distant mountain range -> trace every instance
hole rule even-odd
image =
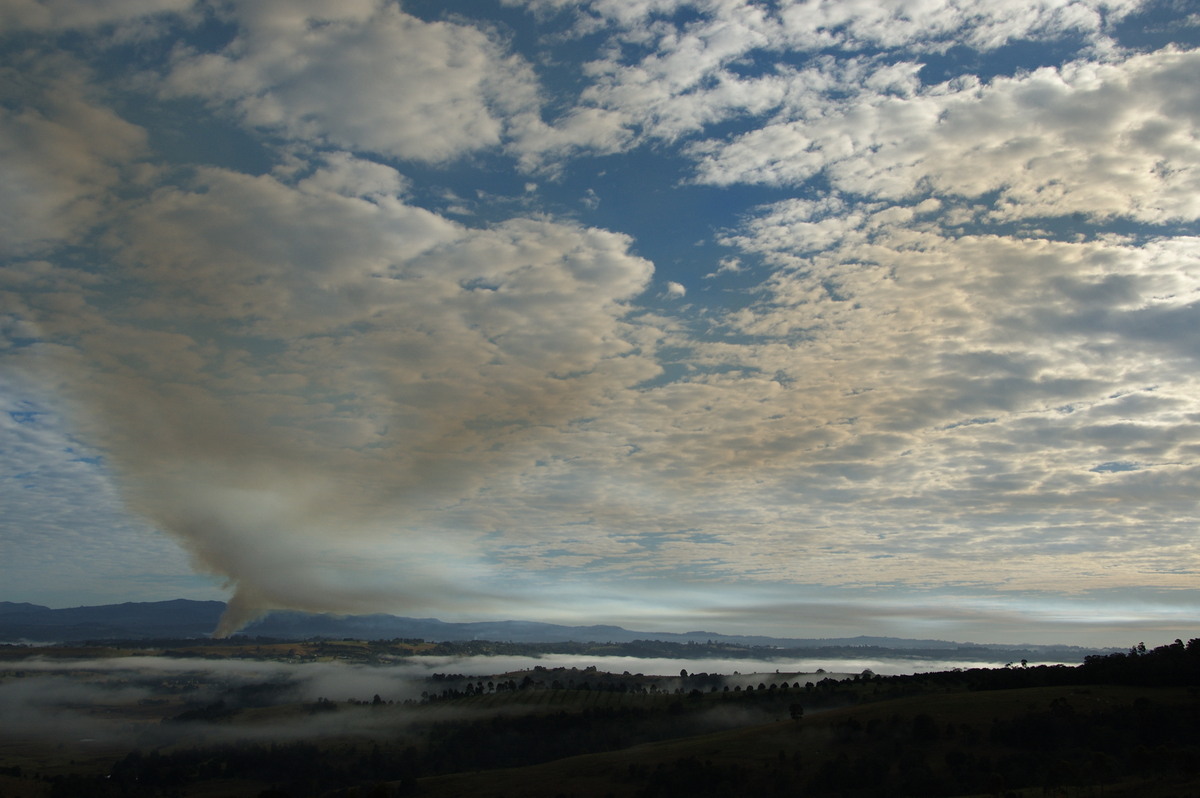
[[[292,611],[274,611],[247,626],[239,635],[282,639],[347,638],[372,640],[401,638],[445,642],[481,640],[530,644],[563,642],[624,643],[641,640],[681,643],[708,643],[791,649],[869,648],[918,653],[922,656],[958,656],[968,652],[975,655],[990,654],[1002,660],[1012,652],[1033,653],[1041,660],[1082,661],[1084,655],[1101,651],[1072,646],[979,644],[869,636],[838,638],[779,638],[763,636],[726,635],[703,631],[680,633],[633,631],[609,625],[571,626],[525,621],[451,623],[429,618],[412,618],[383,614],[355,615],[318,614]],[[0,642],[68,642],[209,637],[226,607],[221,601],[172,600],[56,609],[28,603],[0,602]]]

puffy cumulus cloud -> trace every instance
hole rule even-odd
[[[823,173],[836,188],[865,196],[895,200],[924,193],[971,197],[999,191],[998,205],[988,213],[994,220],[1082,213],[1103,218],[1118,216],[1156,223],[1196,219],[1200,212],[1197,202],[1199,151],[1196,145],[1200,100],[1195,83],[1185,78],[1200,67],[1200,52],[1167,50],[1103,64],[1079,62],[982,84],[965,79],[929,88],[913,96],[861,96],[820,117],[773,123],[726,142],[709,142],[695,146],[699,181],[722,185],[748,181],[791,186]]]
[[[751,50],[770,46],[768,34],[764,31],[766,11],[758,6],[747,6],[741,14],[710,22],[697,31],[696,26],[682,31],[665,24],[651,29],[656,39],[650,55],[631,65],[619,54],[588,65],[595,82],[581,95],[584,102],[621,113],[630,127],[638,127],[651,136],[673,138],[737,114],[763,114],[778,104],[783,97],[784,81],[773,75],[743,78],[726,69],[729,63]]]
[[[222,52],[179,51],[165,85],[168,96],[196,95],[233,109],[244,122],[297,140],[326,142],[338,147],[421,161],[442,161],[479,149],[498,146],[505,138],[506,119],[511,115],[536,113],[536,87],[531,71],[518,57],[507,55],[501,43],[478,27],[447,22],[426,22],[403,12],[398,5],[371,0],[332,4],[252,1],[231,4],[228,12],[239,34]]]
[[[100,26],[127,23],[151,16],[166,14],[182,14],[192,9],[195,0],[12,0],[0,8],[0,30],[11,31],[31,30],[40,31],[56,31],[92,28]]]
[[[1141,6],[1139,0],[1003,0],[982,6],[957,0],[899,0],[885,4],[863,0],[785,0],[767,7],[752,0],[534,0],[530,2],[503,0],[508,5],[523,5],[543,14],[574,9],[578,14],[629,29],[644,29],[648,23],[670,19],[681,12],[702,17],[689,28],[703,38],[726,25],[754,19],[759,27],[769,27],[774,41],[793,49],[818,50],[834,47],[849,49],[911,47],[938,51],[960,43],[979,49],[995,48],[1013,40],[1051,38],[1070,33],[1102,37],[1107,25]]]
[[[49,244],[78,235],[97,222],[111,208],[111,190],[136,175],[131,163],[146,150],[146,134],[142,129],[127,122],[97,100],[98,91],[89,83],[89,69],[67,56],[48,58],[29,53],[9,59],[0,69],[0,229],[0,256],[29,255]]]
[[[668,15],[691,3],[687,0],[630,0],[623,2],[616,0],[501,0],[502,4],[527,8],[535,13],[545,15],[559,13],[570,10],[594,19],[593,24],[584,27],[594,27],[595,21],[604,20],[618,22],[625,26],[643,24],[650,15]]]
[[[549,124],[537,113],[525,112],[514,115],[509,121],[512,138],[509,150],[518,157],[520,167],[526,171],[542,171],[553,177],[560,176],[565,160],[570,156],[583,152],[591,154],[609,154],[622,151],[632,144],[634,137],[621,114],[609,110],[592,107],[577,107],[571,109]]]
[[[1021,0],[1004,0],[983,6],[952,0],[929,2],[910,0],[884,4],[858,0],[839,2],[835,0],[802,0],[785,4],[779,11],[782,29],[789,44],[810,49],[837,46],[846,48],[895,47],[905,46],[934,51],[961,44],[978,49],[992,49],[1020,39],[1050,39],[1069,33],[1098,37],[1104,35],[1105,27],[1141,5],[1137,0],[1052,0],[1048,2]]]
[[[184,542],[201,566],[228,579],[235,588],[228,630],[268,606],[361,607],[382,599],[417,606],[426,596],[471,595],[458,584],[475,568],[460,549],[475,528],[437,540],[421,536],[423,512],[470,497],[488,479],[530,458],[532,445],[555,437],[576,416],[596,413],[608,393],[652,376],[657,368],[633,348],[625,304],[647,287],[652,267],[628,252],[630,240],[618,234],[543,220],[516,219],[485,229],[468,229],[404,203],[391,193],[403,180],[388,168],[335,154],[325,166],[284,180],[206,167],[187,185],[166,186],[125,211],[106,233],[118,269],[83,287],[46,278],[24,287],[22,313],[47,338],[68,344],[57,354],[71,376],[63,391],[80,402],[87,435],[101,443],[124,482],[126,499]],[[386,578],[349,577],[368,560],[391,563]]]
[[[485,149],[503,149],[516,156],[522,170],[557,173],[564,158],[578,151],[613,153],[626,147],[632,136],[620,114],[592,105],[569,107],[549,123],[542,116],[542,92],[531,64],[509,52],[508,43],[492,28],[459,20],[426,21],[405,13],[400,4],[375,0],[331,4],[254,1],[222,7],[239,34],[218,53],[179,47],[163,87],[165,97],[197,96],[233,111],[246,125],[279,133],[292,141],[325,144],[394,158],[440,163]]]
[[[1025,0],[968,5],[952,0],[940,2],[789,2],[769,5],[745,0],[651,0],[637,3],[600,1],[585,3],[548,1],[532,6],[541,12],[574,8],[581,16],[580,33],[606,30],[613,43],[586,67],[592,82],[579,96],[584,107],[604,110],[608,127],[618,122],[643,136],[671,139],[692,134],[731,118],[760,116],[795,108],[800,99],[809,113],[820,115],[813,103],[821,86],[835,93],[847,108],[860,103],[855,97],[846,98],[847,80],[831,81],[827,69],[795,69],[784,64],[799,55],[842,49],[842,68],[857,61],[851,54],[862,49],[890,51],[865,88],[886,96],[911,90],[919,65],[891,64],[895,50],[912,56],[964,45],[979,50],[995,49],[1013,41],[1049,40],[1073,34],[1104,43],[1106,27],[1140,6],[1137,0],[1114,2],[1066,0],[1029,2]]]

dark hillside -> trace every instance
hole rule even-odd
[[[534,767],[422,779],[417,794],[434,798],[466,795],[479,796],[648,796],[791,795],[871,798],[899,796],[1026,795],[1192,795],[1200,783],[1200,745],[1195,728],[1197,709],[1194,697],[1179,688],[1096,687],[1092,688],[1034,688],[914,697],[831,711],[747,728],[557,761]]]
[[[836,798],[934,798],[954,796],[1191,796],[1200,794],[1200,640],[1090,657],[1082,665],[984,668],[884,677],[865,672],[849,679],[809,674],[757,674],[758,685],[716,674],[645,675],[560,667],[480,675],[430,674],[420,698],[390,700],[388,696],[306,700],[277,677],[246,683],[205,677],[204,667],[167,678],[153,668],[145,678],[122,672],[117,683],[146,690],[153,698],[120,705],[91,656],[80,672],[102,698],[91,719],[121,715],[144,726],[138,743],[83,764],[88,741],[31,748],[21,736],[0,746],[0,781],[6,792],[34,796],[207,796],[211,795],[350,796],[635,796],[797,795]],[[301,667],[314,661],[352,670],[399,643],[348,641],[269,645],[232,640],[202,647],[213,660],[280,657]],[[13,658],[3,662],[11,686],[46,684]],[[25,656],[43,661],[47,654],[36,649]],[[87,647],[74,647],[63,654],[69,660]]]
[[[1091,657],[1083,666],[987,669],[821,683],[801,691],[783,690],[734,697],[742,708],[754,702],[779,718],[762,725],[571,758],[531,767],[478,774],[423,778],[418,794],[433,796],[575,795],[698,796],[741,794],[881,798],[894,796],[1033,795],[1175,796],[1200,794],[1200,639],[1149,650],[1140,645],[1127,653]],[[729,696],[704,696],[720,705]]]

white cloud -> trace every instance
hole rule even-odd
[[[720,501],[729,507],[785,507],[789,497],[803,505],[803,518],[765,517],[744,534],[773,552],[770,563],[725,555],[724,566],[783,580],[791,569],[813,578],[853,581],[938,579],[936,563],[944,561],[960,580],[1030,586],[1063,566],[1083,583],[1115,584],[1150,569],[1171,585],[1186,582],[1167,565],[1173,558],[1186,571],[1199,563],[1184,529],[1196,515],[1179,491],[1194,476],[1197,439],[1187,419],[1196,413],[1196,340],[1191,333],[1200,299],[1200,246],[1195,239],[1061,243],[987,235],[947,237],[920,217],[932,207],[846,206],[833,198],[823,202],[786,201],[770,207],[728,242],[777,265],[756,302],[722,317],[733,343],[667,342],[691,348],[690,362],[703,369],[689,382],[653,391],[639,417],[639,452],[622,466],[635,479],[639,462],[656,471],[669,461],[695,497],[721,488]],[[679,510],[678,524],[721,530],[723,539],[735,541],[747,518],[702,523]],[[1094,471],[1108,462],[1136,462],[1140,471]],[[1139,401],[1118,412],[1111,396],[1139,396]],[[844,557],[813,559],[824,546],[845,550]],[[1114,426],[1107,417],[1126,412],[1132,422]],[[871,528],[888,533],[872,543]]]
[[[954,45],[964,45],[978,49],[992,49],[1018,39],[1049,39],[1071,32],[1100,37],[1108,24],[1140,6],[1137,0],[1110,2],[1106,0],[1052,0],[1046,2],[1023,0],[1003,0],[982,5],[961,3],[954,0],[904,0],[884,4],[860,0],[819,0],[787,3],[779,12],[784,34],[791,45],[814,49],[834,45],[850,48],[914,46],[935,51]]]
[[[366,198],[386,202],[405,193],[410,183],[392,167],[360,159],[346,152],[335,152],[326,155],[324,168],[317,169],[312,175],[301,181],[300,188],[306,192],[316,194],[332,193],[351,198]]]
[[[323,142],[339,147],[413,160],[438,162],[484,148],[499,146],[505,137],[505,117],[535,111],[536,89],[531,71],[517,58],[505,54],[502,45],[475,27],[447,22],[425,22],[402,11],[397,5],[362,0],[349,4],[262,2],[235,3],[231,14],[240,27],[238,38],[221,53],[180,52],[167,81],[168,95],[197,95],[231,107],[248,125],[277,131],[292,139]]]
[[[1051,38],[1071,33],[1102,37],[1108,25],[1143,5],[1137,0],[999,0],[982,5],[966,5],[956,0],[899,0],[883,3],[866,0],[787,0],[772,4],[769,14],[754,0],[535,0],[518,4],[542,13],[572,9],[628,30],[633,36],[653,22],[687,10],[704,16],[690,27],[704,38],[728,25],[752,20],[772,32],[774,39],[793,49],[920,47],[938,51],[956,43],[987,50],[1014,40]],[[503,0],[506,4],[517,5],[519,0]],[[583,30],[592,30],[595,26],[582,25]]]
[[[736,257],[728,257],[720,259],[717,270],[705,275],[703,279],[713,279],[722,274],[736,274],[742,272],[743,268],[741,260]]]
[[[1098,217],[1121,216],[1154,223],[1200,217],[1200,152],[1195,145],[1200,100],[1195,83],[1184,78],[1200,67],[1200,53],[1166,50],[1110,64],[1073,63],[1060,70],[1047,68],[1013,78],[998,78],[987,85],[960,81],[931,88],[914,97],[862,96],[819,118],[774,123],[727,142],[710,141],[695,148],[700,181],[721,185],[743,182],[794,185],[822,172],[838,190],[893,200],[925,193],[974,197],[999,190],[1001,199],[992,217],[1005,219],[1082,213]]]
[[[955,1],[904,0],[896,3],[829,1],[779,3],[773,7],[743,0],[656,0],[638,3],[597,1],[589,3],[543,2],[534,7],[542,10],[571,8],[594,17],[592,23],[581,23],[580,33],[594,33],[603,19],[612,38],[608,49],[586,67],[593,82],[579,97],[593,115],[603,108],[608,152],[636,129],[641,137],[676,139],[731,118],[760,116],[802,103],[809,113],[819,117],[815,92],[832,89],[851,108],[861,101],[844,97],[848,80],[829,81],[829,69],[854,70],[880,59],[859,90],[879,95],[910,94],[920,85],[915,75],[921,64],[889,63],[889,59],[846,57],[857,50],[900,50],[910,55],[941,51],[957,44],[987,51],[1017,40],[1048,40],[1067,35],[1083,35],[1103,49],[1107,27],[1140,6],[1138,0],[1120,2],[1064,0],[1050,2],[1018,0],[966,7]],[[826,56],[824,66],[797,70],[774,61],[779,55],[828,51],[838,47],[844,51],[839,63]],[[677,12],[694,12],[697,16],[685,23],[667,22]],[[773,60],[769,67],[754,67],[766,54]],[[640,58],[630,58],[628,52],[651,51]]]
[[[570,9],[579,10],[586,10],[608,20],[617,22],[624,26],[635,26],[643,23],[650,14],[669,14],[681,7],[690,4],[689,0],[501,0],[504,5],[517,5],[528,8],[537,13],[555,13]]]
[[[549,125],[533,110],[514,115],[509,122],[513,139],[510,150],[519,156],[520,166],[527,171],[547,171],[552,174],[561,168],[562,160],[581,151],[597,154],[615,153],[625,149],[633,139],[621,115],[600,108],[574,108]]]

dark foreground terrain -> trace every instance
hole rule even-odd
[[[206,661],[182,649],[89,647],[0,649],[0,798],[16,796],[504,796],[961,796],[1200,796],[1200,639],[1147,650],[1090,657],[1080,666],[1005,667],[902,676],[790,674],[655,676],[558,667],[485,675],[431,674],[396,686],[396,696],[313,697],[327,666],[347,684],[364,676],[360,665],[342,665],[336,650],[370,652],[368,643],[234,643],[206,650]]]

